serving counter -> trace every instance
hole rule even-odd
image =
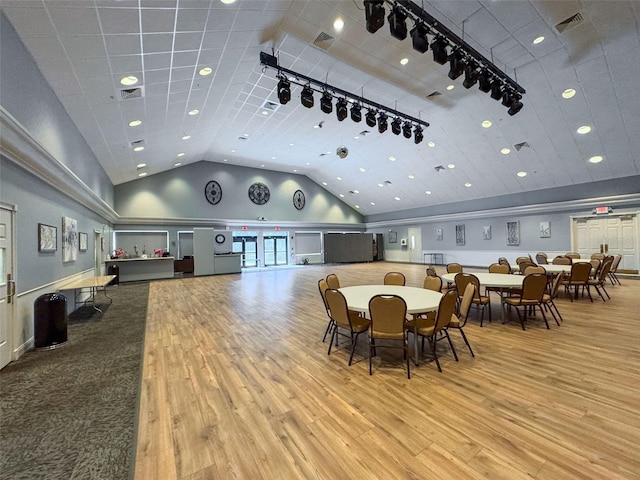
[[[117,259],[106,260],[105,264],[108,272],[111,265],[117,265],[119,272],[119,280],[124,282],[131,281],[149,280],[170,278],[174,278],[174,257],[150,257],[146,258],[140,257],[134,257],[136,258]]]

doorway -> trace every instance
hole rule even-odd
[[[408,228],[408,235],[409,261],[412,263],[423,263],[422,255],[422,251],[421,228]]]
[[[264,253],[264,266],[287,265],[288,237],[287,231],[280,234],[271,234],[263,237]]]
[[[10,326],[13,320],[13,307],[15,300],[14,261],[13,251],[14,237],[13,224],[15,211],[0,206],[0,369],[7,365],[11,361],[12,351],[11,332]]]
[[[258,267],[257,244],[257,232],[234,232],[233,237],[232,252],[241,254],[241,260],[242,258],[241,267],[243,268],[254,267]]]

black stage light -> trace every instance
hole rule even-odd
[[[301,94],[301,101],[302,105],[308,108],[312,108],[314,106],[314,102],[313,91],[309,85],[307,85],[303,87]]]
[[[429,30],[427,26],[422,22],[418,21],[410,32],[412,40],[413,49],[420,53],[424,53],[428,50],[429,40],[427,36]]]
[[[339,121],[343,121],[347,116],[348,115],[347,108],[347,101],[343,98],[339,98],[336,103],[336,112],[337,118]]]
[[[362,120],[362,116],[360,104],[354,103],[351,108],[350,111],[351,120],[357,123],[361,121]]]
[[[476,65],[469,65],[464,69],[465,77],[463,84],[464,88],[469,89],[478,82],[480,73],[477,69]]]
[[[521,101],[521,96],[517,94],[515,96],[515,100],[511,106],[509,108],[507,113],[511,116],[512,116],[519,112],[523,107],[523,105]]]
[[[485,93],[488,93],[491,89],[491,77],[488,71],[483,69],[480,73],[478,80],[479,84],[479,90]]]
[[[403,125],[402,128],[403,136],[408,139],[409,138],[411,138],[412,134],[412,126],[410,122],[406,121]]]
[[[373,110],[368,110],[368,111],[365,117],[366,122],[369,127],[375,127],[377,122],[376,116],[376,112]]]
[[[384,112],[380,112],[378,116],[378,129],[379,133],[383,133],[387,130],[388,126],[387,120],[387,116]]]
[[[281,77],[278,83],[278,97],[281,104],[287,104],[290,100],[291,96],[290,83],[285,77]]]
[[[393,37],[399,40],[404,40],[407,36],[407,27],[406,20],[407,16],[397,5],[392,8],[390,13],[387,18],[389,22],[390,32]]]
[[[417,144],[421,143],[423,140],[423,130],[420,126],[416,126],[414,130],[414,143]]]
[[[393,134],[398,135],[401,133],[401,121],[399,117],[397,117],[392,121],[391,125],[391,129]]]
[[[500,100],[502,97],[503,92],[502,85],[499,81],[496,80],[492,83],[491,87],[491,91],[490,96],[495,100]]]
[[[330,114],[333,110],[333,103],[332,105],[333,98],[331,94],[326,90],[325,90],[321,98],[320,103],[321,110],[325,113]]]
[[[449,57],[450,66],[450,70],[447,76],[452,80],[454,80],[461,76],[466,66],[466,62],[462,53],[456,50]]]
[[[504,91],[502,98],[502,105],[508,108],[512,106],[516,99],[512,91]]]
[[[447,49],[447,43],[442,36],[437,36],[431,44],[431,48],[433,53],[433,60],[441,65],[443,65],[447,62],[448,58]]]
[[[383,4],[384,4],[384,0],[364,0],[365,13],[366,17],[366,28],[370,33],[374,33],[381,28],[384,24],[384,18],[385,12]]]

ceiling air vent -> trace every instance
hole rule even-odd
[[[332,45],[335,40],[335,38],[331,36],[324,32],[321,32],[314,41],[313,43],[314,45],[323,49],[327,49],[328,48]]]
[[[239,139],[237,140],[247,140],[247,137],[243,136],[241,136],[237,138]]]
[[[320,153],[319,156],[322,157],[328,155],[327,153]]]
[[[563,33],[574,28],[583,23],[585,20],[582,14],[579,12],[559,23],[555,27],[559,33]]]
[[[137,88],[126,89],[122,89],[120,92],[121,96],[121,100],[125,100],[139,98],[143,97],[143,91],[142,87],[135,87]]]
[[[392,184],[392,182],[388,180],[383,182],[385,183],[383,184],[390,185]]]
[[[370,133],[372,133],[368,130],[364,130],[360,132],[359,135],[365,136]]]
[[[437,165],[439,166],[434,167],[436,171],[437,172],[438,172],[445,169],[445,167],[441,165]]]
[[[521,142],[523,143],[518,143],[514,145],[516,151],[520,151],[523,148],[530,148],[530,145],[526,142]]]
[[[443,95],[440,92],[436,91],[435,91],[425,97],[428,99]]]
[[[277,111],[280,106],[280,104],[279,103],[275,103],[268,100],[265,100],[261,106],[260,108],[264,110],[266,110],[270,112],[274,112]]]

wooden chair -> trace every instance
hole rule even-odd
[[[457,353],[446,328],[454,315],[457,301],[457,293],[452,290],[444,294],[440,301],[437,313],[433,319],[415,318],[407,322],[406,329],[414,334],[415,363],[418,367],[417,342],[417,336],[422,336],[422,350],[424,350],[424,338],[427,338],[435,361],[439,372],[442,372],[437,353],[437,342],[443,338],[447,339],[454,355],[455,360],[458,361]]]
[[[572,265],[573,261],[572,258],[565,256],[557,256],[552,260],[552,264],[559,265]]]
[[[330,274],[326,276],[326,281],[329,288],[339,289],[340,287],[340,282],[338,276],[335,274]]]
[[[565,279],[562,283],[569,292],[570,298],[573,303],[574,298],[571,295],[570,288],[575,287],[575,299],[578,299],[578,292],[580,287],[587,290],[589,298],[593,302],[590,292],[589,283],[591,272],[591,263],[587,262],[578,262],[572,264],[572,265],[569,277]]]
[[[372,376],[372,357],[377,353],[377,348],[402,348],[407,368],[407,375],[410,380],[410,370],[408,350],[408,335],[406,325],[406,303],[400,296],[394,295],[376,295],[370,299],[369,304],[370,321],[369,336],[369,372]],[[402,341],[402,347],[387,345],[376,344],[376,340],[385,341]]]
[[[603,262],[599,259],[595,258],[592,258],[589,262],[592,266],[591,273],[591,277],[594,279],[598,278],[602,265],[603,267]]]
[[[610,260],[606,260],[600,270],[597,278],[593,278],[588,281],[588,286],[594,286],[596,290],[602,299],[606,301],[600,289],[606,294],[609,299],[611,298],[605,288],[605,282],[610,271],[613,262]]]
[[[553,279],[549,292],[543,295],[542,303],[551,313],[558,326],[560,325],[558,320],[563,321],[563,319],[554,301],[556,299],[559,289],[559,287],[565,275],[562,271]]]
[[[468,316],[475,292],[475,287],[473,283],[468,283],[466,287],[461,301],[459,305],[459,309],[457,315],[453,315],[446,329],[454,329],[459,331],[463,339],[469,350],[472,357],[476,357],[464,332],[464,326],[466,325]]]
[[[334,337],[337,347],[338,343],[338,336],[341,335],[350,337],[352,346],[350,355],[348,365],[351,366],[354,353],[357,342],[358,336],[369,329],[370,324],[370,320],[360,316],[350,316],[345,297],[339,290],[330,288],[326,290],[325,295],[331,317],[335,324],[328,350],[328,355],[331,353]],[[348,334],[341,333],[339,329],[347,330]]]
[[[521,295],[514,297],[507,297],[504,301],[507,305],[515,307],[523,330],[525,330],[525,322],[527,319],[528,310],[532,310],[535,314],[535,307],[539,308],[548,330],[550,328],[544,312],[542,302],[547,284],[547,274],[537,273],[526,275],[523,282]],[[523,310],[521,315],[519,307]]]
[[[383,281],[384,285],[391,285],[404,286],[406,282],[405,275],[400,272],[388,272],[385,276]]]
[[[461,264],[457,263],[448,263],[446,267],[447,273],[461,273],[463,272],[463,268]]]
[[[612,264],[608,275],[611,282],[614,286],[616,283],[621,286],[621,284],[616,274],[618,268],[622,257],[621,255],[616,255]]]
[[[543,264],[548,264],[548,258],[546,253],[542,252],[538,252],[536,255],[536,263],[540,265],[540,264],[545,265]]]
[[[318,281],[318,288],[322,298],[326,313],[329,319],[328,323],[323,336],[322,342],[324,343],[326,339],[327,334],[332,330],[335,324],[331,316],[327,303],[325,295],[326,290],[329,288],[325,278]]]
[[[474,297],[472,303],[478,307],[482,307],[480,327],[483,327],[484,312],[486,307],[488,307],[489,313],[489,321],[491,321],[491,308],[490,297],[487,295],[481,295],[481,288],[479,279],[475,275],[466,273],[458,273],[455,277],[455,285],[459,296],[459,300],[462,301],[462,297],[466,289],[467,283],[473,283],[475,287]]]
[[[441,277],[435,276],[426,276],[423,283],[423,288],[426,289],[439,292],[442,290],[443,282]]]

